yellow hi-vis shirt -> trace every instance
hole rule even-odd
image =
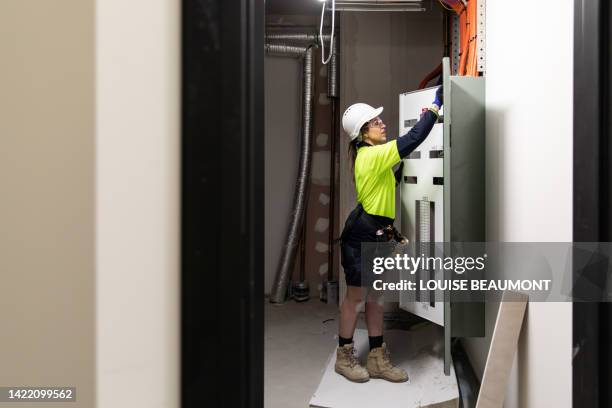
[[[395,179],[392,167],[401,160],[395,139],[384,144],[373,146],[365,146],[358,149],[354,167],[355,175],[355,181],[357,196],[357,201],[361,203],[365,211],[369,214],[383,216],[394,219],[395,215]]]

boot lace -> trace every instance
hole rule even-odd
[[[351,368],[355,367],[358,363],[355,352],[355,350],[356,349],[352,348],[348,350],[344,350],[345,353],[348,361],[348,363]]]
[[[390,357],[390,353],[388,349],[386,348],[384,348],[383,353],[383,357],[382,362],[384,367],[388,369],[392,369],[393,368],[393,364],[391,362]]]

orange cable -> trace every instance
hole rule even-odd
[[[459,57],[457,75],[478,76],[477,65],[477,54],[476,50],[477,44],[477,0],[467,0],[467,7],[461,3],[454,4],[450,7],[456,12],[459,17]],[[441,0],[439,0],[443,7],[446,4]]]
[[[431,80],[439,76],[442,72],[442,64],[440,63],[437,67],[424,78],[420,83],[418,87],[418,89],[424,89]]]

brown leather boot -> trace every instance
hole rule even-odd
[[[352,343],[337,348],[337,357],[335,365],[335,371],[345,377],[349,380],[355,382],[365,382],[369,381],[368,371],[364,367],[360,365],[355,355],[355,351]]]
[[[369,353],[366,367],[371,379],[372,378],[381,378],[393,382],[404,382],[408,380],[408,376],[405,370],[398,367],[393,366],[390,360],[389,352],[386,346],[386,343],[382,343],[382,347],[372,349]]]

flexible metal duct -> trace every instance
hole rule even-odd
[[[309,47],[305,46],[299,46],[283,44],[271,44],[265,43],[265,52],[272,55],[281,56],[300,57],[304,56]]]
[[[310,179],[312,155],[312,111],[313,89],[313,47],[306,48],[280,44],[266,44],[266,51],[271,54],[296,56],[299,49],[304,49],[303,56],[303,79],[302,102],[302,124],[301,145],[298,174],[292,212],[285,244],[282,251],[270,299],[271,303],[284,303],[290,276],[294,266],[296,253],[304,223],[304,216],[307,203],[308,188]]]
[[[424,11],[422,0],[335,0],[335,10],[338,11]],[[326,9],[331,10],[330,2],[327,2]]]
[[[266,51],[270,51],[279,55],[291,53],[287,49],[295,49],[297,53],[300,46],[289,45],[285,42],[296,43],[305,43],[309,45],[319,45],[320,37],[318,33],[304,33],[281,31],[277,32],[271,31],[266,33],[266,41],[282,41],[282,44],[266,44]],[[327,66],[328,72],[328,90],[327,95],[331,98],[338,97],[338,52],[337,39],[335,39],[333,45],[333,51],[330,62]],[[330,42],[330,36],[328,33],[322,36],[324,42]]]
[[[338,92],[338,53],[337,38],[333,43],[331,59],[328,65],[328,91],[327,93],[329,98],[334,98],[339,97]]]
[[[319,33],[306,33],[284,32],[272,32],[266,32],[265,38],[266,42],[274,41],[291,42],[302,42],[310,44],[317,44],[319,41]],[[324,41],[329,42],[330,38],[330,35],[323,35],[322,37]]]

